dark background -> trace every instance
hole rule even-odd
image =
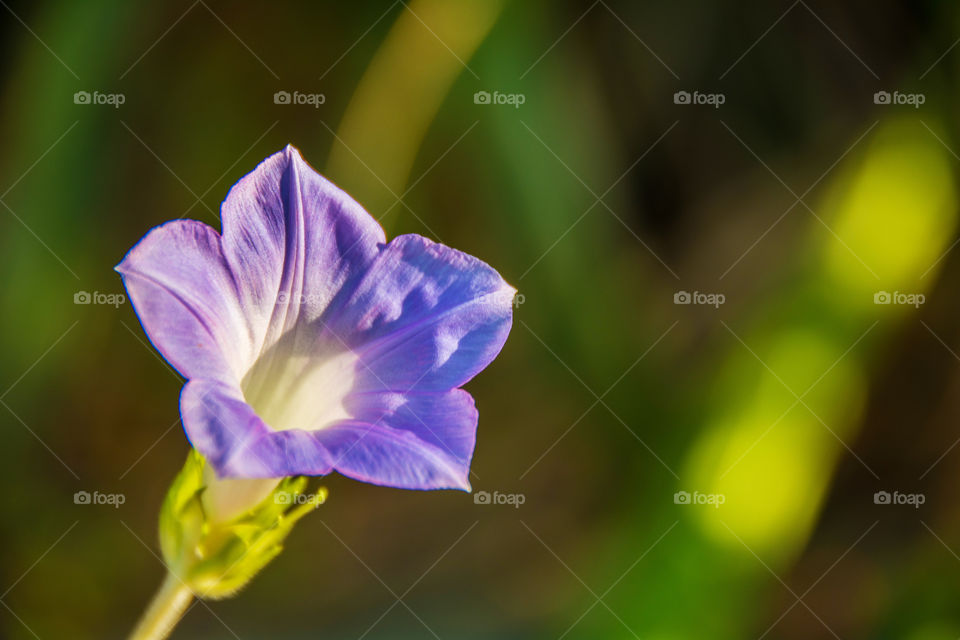
[[[329,476],[330,501],[296,527],[285,552],[234,600],[194,605],[174,638],[896,638],[934,640],[960,637],[960,511],[957,507],[960,332],[958,222],[960,11],[949,2],[501,2],[490,0],[384,2],[6,2],[2,4],[0,164],[0,390],[2,543],[0,637],[18,638],[119,638],[128,632],[163,576],[156,540],[157,509],[187,450],[176,407],[182,381],[149,346],[129,304],[74,304],[77,292],[123,293],[113,266],[153,225],[186,216],[219,226],[215,213],[230,185],[288,142],[382,221],[389,236],[417,232],[478,256],[498,269],[523,295],[502,357],[468,386],[481,412],[473,489],[523,496],[521,506],[479,504],[462,492],[403,492]],[[121,506],[74,504],[77,490],[124,496]],[[324,95],[320,106],[274,103],[277,91]],[[679,291],[724,296],[722,306],[674,304]],[[476,104],[477,91],[523,95],[523,105]],[[123,105],[74,103],[78,91],[123,95]],[[723,105],[675,103],[677,92],[722,95]],[[874,304],[879,291],[911,296],[923,305]],[[877,91],[903,96],[922,105],[875,103]],[[678,490],[724,504],[676,504]],[[876,504],[879,491],[913,504]]]

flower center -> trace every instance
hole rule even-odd
[[[244,377],[241,385],[246,401],[269,427],[278,431],[294,429],[319,430],[336,422],[352,418],[343,402],[353,387],[358,357],[349,351],[318,353],[303,354],[279,344],[260,356]]]

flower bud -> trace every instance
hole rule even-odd
[[[311,496],[303,494],[308,479],[302,476],[280,479],[218,479],[198,452],[192,450],[184,467],[174,481],[165,499],[160,516],[160,543],[165,561],[171,572],[185,582],[198,597],[212,599],[228,597],[246,585],[254,575],[282,550],[282,543],[298,520],[325,501],[328,492],[323,488]]]

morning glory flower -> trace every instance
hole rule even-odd
[[[222,206],[222,233],[199,221],[175,220],[151,230],[117,266],[143,328],[162,356],[187,380],[180,397],[180,410],[187,437],[220,478],[275,478],[336,472],[364,482],[410,489],[470,489],[468,477],[479,417],[472,396],[460,387],[487,366],[500,352],[511,327],[514,289],[483,261],[417,235],[402,235],[387,243],[382,227],[360,205],[307,165],[296,149],[290,146],[263,162],[232,188]]]

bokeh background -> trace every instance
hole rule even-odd
[[[150,347],[129,304],[109,304],[124,291],[112,267],[149,228],[185,216],[218,225],[216,211],[231,184],[288,142],[381,220],[389,235],[417,232],[483,258],[520,289],[513,332],[499,360],[468,385],[482,413],[472,485],[523,504],[479,504],[469,494],[403,492],[329,476],[330,501],[296,527],[286,550],[237,599],[193,606],[174,638],[698,638],[891,638],[935,640],[960,637],[960,428],[960,255],[958,229],[960,8],[949,2],[796,2],[401,0],[394,2],[0,2],[0,229],[0,358],[1,492],[0,638],[121,638],[129,630],[163,576],[156,540],[158,505],[189,449],[178,420],[179,378]],[[122,506],[74,504],[78,490],[124,496]]]

